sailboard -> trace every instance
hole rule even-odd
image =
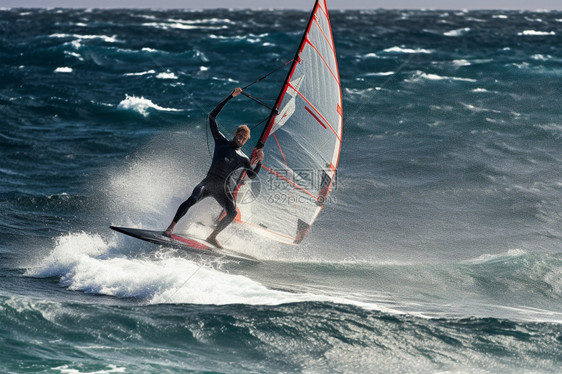
[[[236,193],[239,211],[235,221],[272,239],[289,244],[300,244],[328,200],[328,193],[335,184],[342,139],[343,111],[341,85],[329,14],[325,0],[316,0],[303,36],[275,104],[254,150],[253,156],[259,148],[263,148],[265,156],[259,176],[261,186],[259,194],[254,194],[251,203],[244,203],[240,198],[247,197],[246,193]],[[243,179],[238,186],[237,192],[245,185]]]
[[[202,239],[192,236],[181,235],[173,234],[169,237],[164,235],[162,231],[158,231],[135,228],[122,227],[116,226],[110,226],[110,228],[120,233],[158,245],[184,250],[192,254],[226,258],[228,259],[256,263],[260,261],[255,258],[229,249],[215,247],[211,244]]]

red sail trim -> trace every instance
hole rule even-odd
[[[273,135],[275,140],[276,140],[277,145],[281,154],[283,158],[284,163],[288,168],[288,165],[286,159],[286,158],[279,142],[277,137],[275,133]]]
[[[336,72],[337,76],[336,81],[340,83],[339,71],[337,67],[337,61],[334,42],[332,37],[328,37],[324,31],[321,24],[318,20],[318,14],[316,13],[313,21],[317,24],[319,30],[323,36],[331,50],[334,56],[334,61],[336,65]],[[329,15],[324,7],[320,6],[318,7],[322,12],[328,24],[330,24]],[[341,105],[337,102],[336,106],[338,114],[343,117],[343,110]],[[341,88],[340,90],[340,99],[341,97]]]
[[[333,33],[331,33],[331,42],[328,43],[332,46],[332,47],[334,55],[334,61],[336,68],[336,72],[338,76],[338,82],[340,81],[339,76],[339,71],[338,62],[335,51],[335,44],[333,38]],[[327,8],[326,4],[324,1],[324,6],[319,6],[319,8],[323,13],[329,25],[331,25],[330,17]],[[343,118],[343,114],[342,103],[341,101],[342,99],[341,84],[340,86],[340,102],[338,105],[338,112]]]
[[[335,48],[333,44],[333,41],[330,41],[330,40],[326,35],[324,31],[317,18],[316,16],[314,20],[327,43],[334,54],[335,56]]]
[[[321,1],[323,2],[323,6],[322,4],[318,4],[318,8],[322,10],[324,13],[325,15],[327,11],[327,6],[326,1]]]
[[[302,99],[306,101],[306,103],[310,105],[313,110],[314,108],[314,110],[330,128],[334,134],[337,138],[340,143],[341,141],[341,137],[338,133],[338,132],[334,130],[333,126],[330,123],[320,112],[305,96],[298,91],[289,83],[288,82],[288,86],[290,86]]]
[[[331,32],[332,37],[330,38],[327,37],[323,31],[324,36],[327,40],[329,45],[330,45],[334,55],[334,61],[337,67],[337,61],[335,49],[335,44],[333,39],[333,35]],[[331,25],[330,19],[327,9],[321,6],[319,6],[319,8],[322,12],[323,13],[325,18],[329,25]],[[339,68],[335,70],[339,72],[339,70]],[[330,32],[331,30],[331,26],[330,27]],[[338,75],[339,77],[339,73],[338,72]]]
[[[290,85],[285,84],[278,98],[278,102],[277,102],[275,107],[276,111],[272,111],[270,118],[267,125],[264,129],[257,144],[259,145],[261,142],[262,146],[267,140],[275,123],[279,113],[278,113],[280,102],[281,104]],[[293,73],[297,63],[294,62],[291,68],[291,74],[288,78],[292,77],[292,73]]]
[[[316,51],[318,55],[322,60],[324,64],[330,73],[333,77],[337,84],[340,85],[339,77],[336,76],[330,67],[327,63],[323,56],[320,52],[316,47],[316,46],[309,41],[307,37],[307,43]]]
[[[312,197],[316,199],[316,196],[313,194],[289,179],[273,170],[263,165],[261,167],[273,174],[282,179],[294,187],[298,189]]]
[[[327,127],[312,111],[309,107],[305,106],[305,110],[307,110],[318,123],[325,129],[327,129]]]

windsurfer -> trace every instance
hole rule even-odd
[[[260,148],[256,154],[258,162],[253,169],[249,159],[241,149],[250,137],[250,129],[245,125],[239,126],[235,132],[233,139],[229,141],[218,129],[216,118],[228,101],[243,92],[241,88],[235,88],[232,93],[214,108],[208,115],[210,129],[215,141],[215,147],[211,165],[206,177],[195,187],[190,197],[180,205],[171,223],[165,231],[164,235],[170,237],[177,223],[187,212],[192,206],[204,198],[211,196],[224,208],[226,214],[219,222],[214,230],[206,240],[217,247],[223,248],[217,240],[217,235],[233,221],[236,215],[236,203],[229,182],[233,171],[244,167],[249,178],[255,178],[260,169],[263,158],[263,152]]]

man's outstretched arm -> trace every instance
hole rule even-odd
[[[220,112],[229,100],[238,95],[242,92],[242,88],[235,88],[229,96],[228,96],[221,102],[210,112],[208,116],[210,129],[214,139],[216,140],[217,138],[222,137],[224,138],[224,134],[223,136],[218,129],[218,125],[216,121],[216,118]]]

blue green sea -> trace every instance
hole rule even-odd
[[[126,237],[109,229],[110,224],[164,230],[177,209],[208,170],[212,148],[205,122],[206,114],[234,88],[247,85],[293,58],[310,13],[303,10],[188,10],[2,9],[0,20],[0,373],[558,373],[562,365],[562,12],[418,10],[331,11],[331,19],[341,77],[344,108],[344,131],[337,181],[323,211],[299,247],[271,242],[232,225],[220,237],[227,246],[261,260],[256,264],[191,254]],[[244,122],[258,129],[268,110],[240,95],[222,111],[219,122],[225,135]],[[283,68],[247,90],[258,98],[275,99],[286,73]],[[177,233],[218,213],[217,203],[206,199],[179,222]],[[243,150],[251,153],[256,133]]]

